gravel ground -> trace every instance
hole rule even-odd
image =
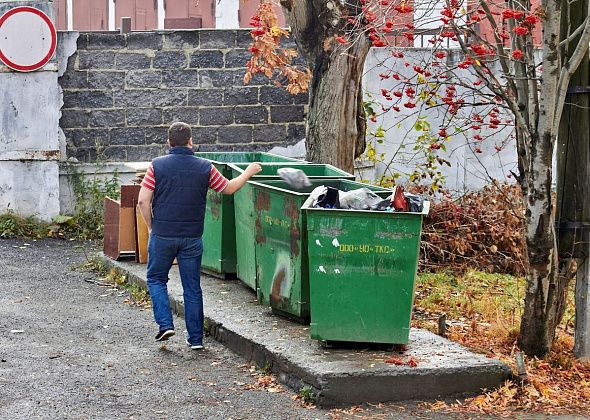
[[[256,382],[247,362],[208,337],[205,341],[206,351],[192,351],[185,345],[183,334],[178,334],[164,347],[153,341],[156,330],[151,311],[125,303],[126,292],[95,284],[98,275],[78,268],[93,251],[88,245],[62,240],[0,239],[0,418],[20,419],[41,418],[109,418],[287,419],[368,418],[449,418],[449,414],[426,412],[416,403],[368,406],[346,411],[332,411],[306,408],[292,399],[296,394],[292,391],[270,392],[266,389],[246,389]],[[185,324],[182,319],[174,319],[178,329]]]

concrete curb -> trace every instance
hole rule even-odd
[[[409,349],[398,357],[412,357],[419,362],[417,367],[399,366],[383,363],[393,352],[375,349],[324,349],[316,341],[309,338],[308,328],[272,314],[270,309],[257,305],[253,293],[237,280],[222,280],[203,275],[201,280],[205,305],[205,328],[210,336],[236,353],[261,367],[268,366],[282,383],[297,391],[304,387],[310,387],[314,392],[318,406],[329,407],[372,402],[430,399],[476,393],[483,389],[492,389],[502,385],[511,375],[510,368],[499,361],[474,353],[455,343],[423,330],[411,330]],[[128,282],[146,289],[145,266],[132,262],[114,261],[100,254],[100,259],[110,268],[114,268],[127,275]],[[176,314],[183,317],[182,291],[177,270],[173,269],[170,276],[169,290],[171,305]]]

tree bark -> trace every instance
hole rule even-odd
[[[364,113],[362,83],[364,63],[370,47],[370,41],[362,34],[349,44],[343,45],[334,40],[334,36],[340,34],[348,16],[353,16],[361,9],[352,3],[330,2],[315,0],[281,0],[282,5],[296,41],[313,72],[313,76],[309,92],[309,104],[306,137],[307,159],[313,162],[331,164],[352,173],[354,169],[354,159],[362,154],[365,148],[366,121]]]
[[[543,74],[538,111],[530,108],[535,105],[529,102],[523,91],[518,91],[520,111],[530,116],[526,126],[517,127],[519,143],[519,153],[525,153],[524,163],[525,167],[520,179],[525,203],[526,239],[528,263],[528,268],[526,276],[527,288],[518,344],[527,355],[541,357],[549,352],[555,335],[555,331],[563,313],[564,295],[566,282],[565,276],[559,276],[555,227],[554,200],[551,192],[552,178],[552,157],[557,135],[554,122],[559,116],[559,110],[555,103],[555,99],[559,94],[561,62],[559,47],[561,11],[561,2],[554,0],[543,1],[545,13],[543,37]]]
[[[557,275],[557,256],[555,242],[553,204],[551,193],[551,134],[546,132],[544,136],[536,135],[530,140],[533,145],[534,157],[530,162],[529,171],[534,171],[525,176],[523,180],[526,184],[526,212],[525,216],[526,224],[526,239],[528,263],[528,270],[526,275],[527,289],[525,297],[525,304],[518,342],[521,349],[529,356],[544,356],[550,349],[555,333],[555,319],[557,314],[558,298],[561,289],[559,279]]]

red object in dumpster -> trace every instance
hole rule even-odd
[[[393,206],[396,211],[401,211],[406,212],[409,210],[408,203],[404,195],[404,189],[400,186],[395,186],[391,201]]]

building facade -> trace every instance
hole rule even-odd
[[[187,29],[210,28],[226,29],[247,28],[259,4],[259,0],[54,0],[56,23],[58,30],[95,31],[112,31],[119,30],[122,17],[131,17],[131,30],[142,31],[169,29]],[[286,23],[280,7],[276,6],[281,25]]]

